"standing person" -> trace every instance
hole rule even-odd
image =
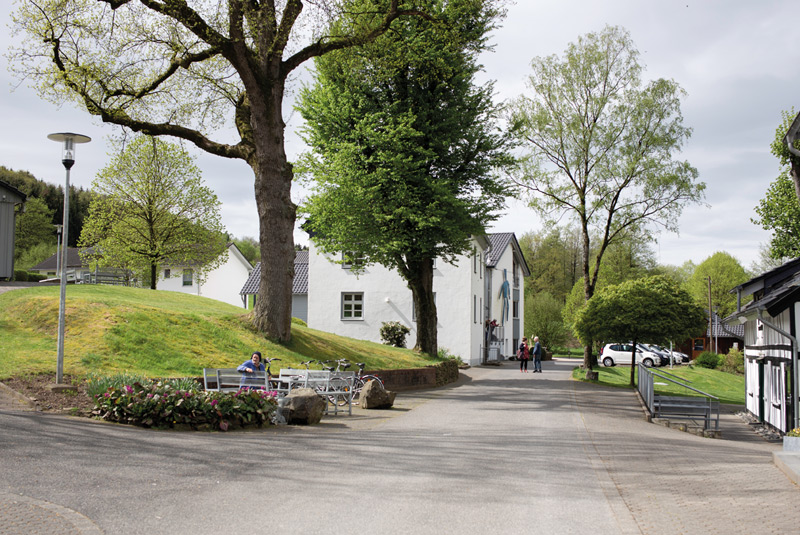
[[[261,362],[262,356],[259,351],[254,351],[251,356],[251,359],[246,361],[236,369],[243,374],[240,384],[241,387],[256,386],[264,387],[266,382],[256,377],[256,372],[265,372],[265,366],[263,362]]]
[[[527,369],[529,357],[529,349],[527,341],[527,338],[523,337],[521,342],[517,353],[517,357],[520,362],[520,372],[527,373]]]
[[[534,346],[531,352],[534,363],[534,368],[533,373],[542,373],[541,364],[541,358],[542,348],[540,344],[538,336],[533,336]]]

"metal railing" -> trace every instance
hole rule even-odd
[[[638,390],[653,418],[664,418],[689,420],[696,423],[702,421],[704,431],[710,429],[719,430],[719,399],[711,394],[706,393],[686,384],[684,379],[665,371],[658,372],[646,367],[641,362],[638,366],[639,375]],[[655,376],[692,391],[703,396],[671,396],[655,393]]]

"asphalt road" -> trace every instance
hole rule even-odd
[[[544,374],[521,374],[510,364],[500,368],[473,368],[456,387],[400,396],[396,410],[374,412],[357,409],[353,417],[326,418],[320,427],[286,427],[235,433],[195,433],[143,430],[34,413],[0,412],[0,534],[3,530],[3,497],[15,496],[72,510],[105,533],[378,533],[383,534],[622,533],[796,533],[800,516],[796,506],[800,492],[771,462],[771,451],[777,447],[736,429],[728,434],[736,440],[705,439],[645,422],[631,391],[591,387],[568,380],[570,364],[546,362]]]

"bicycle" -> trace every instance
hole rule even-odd
[[[370,381],[375,380],[379,383],[381,387],[385,387],[383,381],[377,375],[371,374],[364,374],[364,370],[366,365],[365,363],[356,363],[359,369],[354,381],[353,392],[353,399],[360,398],[360,394],[364,386]],[[359,402],[353,401],[357,404]]]

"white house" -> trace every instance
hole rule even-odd
[[[218,300],[240,307],[244,305],[240,296],[240,290],[247,280],[253,267],[234,243],[229,243],[225,254],[225,258],[221,265],[215,269],[201,275],[197,265],[167,265],[161,267],[161,277],[157,284],[157,290],[174,291],[193,294]]]
[[[521,278],[530,274],[513,233],[504,233],[472,238],[473,252],[458,258],[455,264],[436,261],[434,268],[434,290],[438,319],[438,345],[472,365],[479,364],[488,358],[497,359],[513,355],[522,331],[523,319],[523,297]],[[318,253],[312,243],[308,261],[308,325],[316,329],[354,338],[380,342],[380,328],[384,322],[397,321],[411,328],[410,343],[416,338],[416,321],[411,291],[396,271],[377,265],[368,266],[362,273],[355,273],[348,265],[335,263],[331,256]],[[490,329],[489,325],[494,318],[498,326]]]
[[[728,324],[744,324],[745,385],[746,395],[745,399],[747,411],[784,433],[795,427],[800,419],[798,389],[798,366],[800,326],[800,257],[760,275],[734,288],[740,304],[743,297],[753,295],[753,301],[744,306],[738,306],[736,312],[725,319]]]

